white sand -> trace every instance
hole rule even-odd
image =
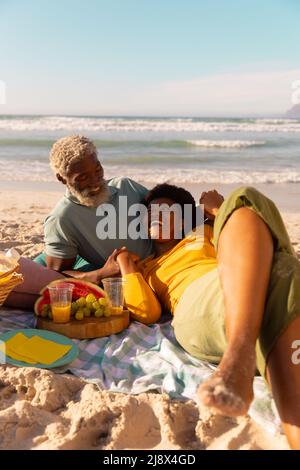
[[[9,366],[0,366],[0,449],[209,449],[275,449],[288,448],[284,436],[270,436],[260,427],[249,418],[233,419],[208,414],[207,410],[201,409],[193,402],[180,403],[155,393],[142,394],[136,397],[100,391],[94,386],[69,375],[56,375],[49,371],[30,368],[17,368]],[[15,247],[25,256],[32,257],[43,250],[43,234],[42,227],[43,219],[61,196],[61,193],[49,192],[15,191],[13,198],[9,192],[0,192],[0,250]],[[300,219],[297,212],[283,215],[296,251],[300,257]]]
[[[196,404],[190,401],[183,403],[172,401],[166,396],[153,393],[146,393],[135,396],[99,391],[95,385],[87,384],[75,377],[68,375],[60,375],[41,369],[1,366],[0,371],[0,449],[224,449],[282,449],[287,448],[284,436],[271,437],[249,418],[235,419],[208,415],[207,410],[199,410]]]

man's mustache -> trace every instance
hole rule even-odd
[[[95,186],[89,187],[84,188],[86,189],[80,190],[75,184],[75,190],[79,192],[83,197],[95,196],[100,193],[104,190],[106,190],[107,186],[106,182],[102,182],[102,183],[97,186],[96,188]]]

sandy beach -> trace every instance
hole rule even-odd
[[[248,417],[236,419],[208,415],[206,410],[199,409],[195,403],[190,401],[183,403],[171,400],[165,395],[146,393],[135,396],[99,391],[95,385],[84,383],[79,379],[70,375],[58,375],[51,372],[39,369],[3,366],[0,370],[0,449],[88,449],[93,450],[142,449],[183,449],[187,450],[222,449],[258,450],[263,449],[286,449],[287,445],[284,436],[270,436]]]
[[[70,375],[57,375],[50,371],[30,368],[17,368],[10,366],[0,366],[0,449],[256,449],[280,449],[287,448],[285,437],[281,435],[271,436],[250,418],[233,419],[213,416],[193,402],[178,402],[158,393],[146,393],[136,396],[132,396],[101,391],[94,385],[86,383]],[[17,248],[22,255],[31,258],[43,250],[43,219],[62,195],[56,186],[45,191],[20,188],[13,194],[2,185],[0,195],[0,249]],[[300,257],[300,217],[294,206],[292,211],[287,211],[282,214],[296,251]]]

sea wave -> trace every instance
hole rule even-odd
[[[79,133],[89,132],[93,133],[102,132],[155,132],[159,133],[168,132],[256,132],[260,133],[265,132],[300,133],[300,121],[291,119],[226,119],[222,120],[214,119],[184,118],[127,118],[81,117],[59,116],[25,117],[14,117],[2,116],[0,119],[0,131],[37,132],[45,131],[50,132],[61,131]]]
[[[255,119],[255,122],[259,124],[263,123],[264,124],[280,124],[278,125],[285,124],[289,124],[289,123],[293,124],[298,121],[296,120],[298,119],[280,118],[275,118],[277,119],[271,118],[273,119],[268,118],[264,118],[262,119]]]
[[[228,148],[232,149],[237,148],[237,149],[258,146],[263,146],[267,143],[264,141],[257,141],[237,140],[188,140],[187,142],[191,144],[191,145],[208,148]]]
[[[300,171],[286,169],[279,171],[221,170],[213,170],[182,168],[168,168],[145,166],[136,166],[104,165],[105,175],[107,179],[117,176],[123,176],[154,185],[163,182],[169,182],[175,184],[202,183],[224,183],[254,184],[261,183],[300,183]],[[0,160],[0,181],[11,181],[54,182],[55,178],[50,169],[48,163],[37,161],[19,161],[17,166],[10,161]]]
[[[193,146],[207,148],[228,148],[235,149],[259,146],[263,146],[267,144],[267,141],[232,140],[182,140],[174,139],[170,140],[166,139],[162,140],[125,140],[93,139],[94,144],[101,149],[106,148],[121,148],[126,147],[139,149],[144,148],[184,148]],[[42,148],[49,149],[54,143],[56,139],[41,139],[7,138],[0,138],[0,147],[15,147]],[[268,145],[276,145],[276,142],[269,142]]]
[[[220,183],[225,184],[234,183],[245,184],[268,183],[300,183],[300,171],[292,171],[288,170],[278,171],[252,171],[216,170],[216,171],[197,169],[184,168],[170,169],[160,169],[133,167],[122,168],[122,176],[126,176],[144,182],[155,184],[163,182],[169,182],[175,184],[202,183]],[[120,174],[120,166],[112,166],[105,166],[105,174],[108,179]]]

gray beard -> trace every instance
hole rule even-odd
[[[100,189],[98,193],[94,195],[90,195],[89,193],[90,189],[86,189],[82,191],[80,191],[73,187],[68,187],[69,190],[71,194],[77,198],[80,203],[81,204],[87,207],[93,207],[95,208],[104,203],[108,202],[110,195],[109,188],[107,182],[103,182]]]

